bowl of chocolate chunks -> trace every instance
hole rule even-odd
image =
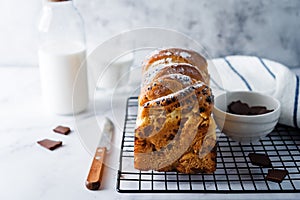
[[[249,143],[250,142],[254,143],[258,141],[263,137],[269,134],[274,128],[278,122],[280,114],[280,103],[278,100],[271,96],[256,92],[248,91],[234,91],[232,92],[228,92],[221,94],[215,98],[215,104],[213,112],[213,116],[219,129],[230,138],[235,141],[245,143]]]

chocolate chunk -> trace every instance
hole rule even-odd
[[[264,106],[252,106],[250,109],[249,114],[252,115],[263,114],[268,113],[274,111],[272,110],[266,110],[268,109]]]
[[[269,158],[266,154],[250,153],[249,152],[248,157],[249,157],[252,164],[255,165],[263,167],[272,167],[272,166],[271,162]]]
[[[228,105],[228,111],[233,114],[247,115],[248,114],[250,109],[248,105],[249,104],[243,103],[239,100],[234,102],[233,102]]]
[[[176,97],[172,96],[174,97],[171,97],[171,99],[174,103],[176,101]]]
[[[215,100],[214,99],[212,95],[211,96],[207,96],[206,98],[206,102],[211,103]]]
[[[65,135],[69,134],[71,131],[69,127],[59,126],[58,126],[54,129],[53,130],[54,132],[59,133]]]
[[[267,108],[264,106],[254,106],[250,108],[249,113],[251,115],[262,114],[267,112]]]
[[[238,101],[234,101],[228,105],[228,112],[233,114],[246,115],[256,115],[268,113],[273,111],[274,110],[269,110],[264,106],[254,106],[250,107],[247,103],[244,103],[239,100]]]
[[[166,99],[166,103],[167,105],[171,103],[172,103],[171,99],[167,98],[169,99]]]
[[[168,140],[173,140],[175,136],[171,134],[170,134],[167,139]],[[177,130],[176,131],[177,133]]]
[[[201,113],[205,112],[205,108],[204,107],[200,107],[199,110],[200,114]]]
[[[203,95],[207,95],[208,94],[207,91],[208,88],[204,87],[206,88],[202,89],[202,93]]]
[[[55,141],[47,139],[43,139],[45,140],[38,141],[37,143],[46,148],[50,150],[54,150],[59,147],[62,146],[62,141]]]
[[[266,177],[266,180],[275,182],[280,183],[282,182],[285,177],[288,173],[288,171],[286,170],[274,169],[270,169],[269,168],[268,173]]]

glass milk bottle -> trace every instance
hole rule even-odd
[[[82,18],[77,10],[74,6],[72,0],[44,0],[43,5],[43,10],[39,25],[39,34],[40,36],[38,53],[39,59],[40,74],[43,99],[46,106],[50,112],[63,115],[68,115],[78,113],[86,109],[88,102],[87,70],[86,67],[86,51],[84,25]]]

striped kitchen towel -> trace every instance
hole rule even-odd
[[[236,91],[246,90],[259,92],[273,96],[281,102],[281,115],[279,121],[279,123],[298,128],[300,127],[300,91],[299,77],[288,69],[287,67],[277,62],[252,56],[227,56],[229,57],[213,59],[209,62],[209,70],[211,77],[211,86],[213,90]]]

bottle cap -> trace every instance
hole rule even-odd
[[[72,1],[70,0],[47,0],[50,2],[59,2],[68,1]]]

